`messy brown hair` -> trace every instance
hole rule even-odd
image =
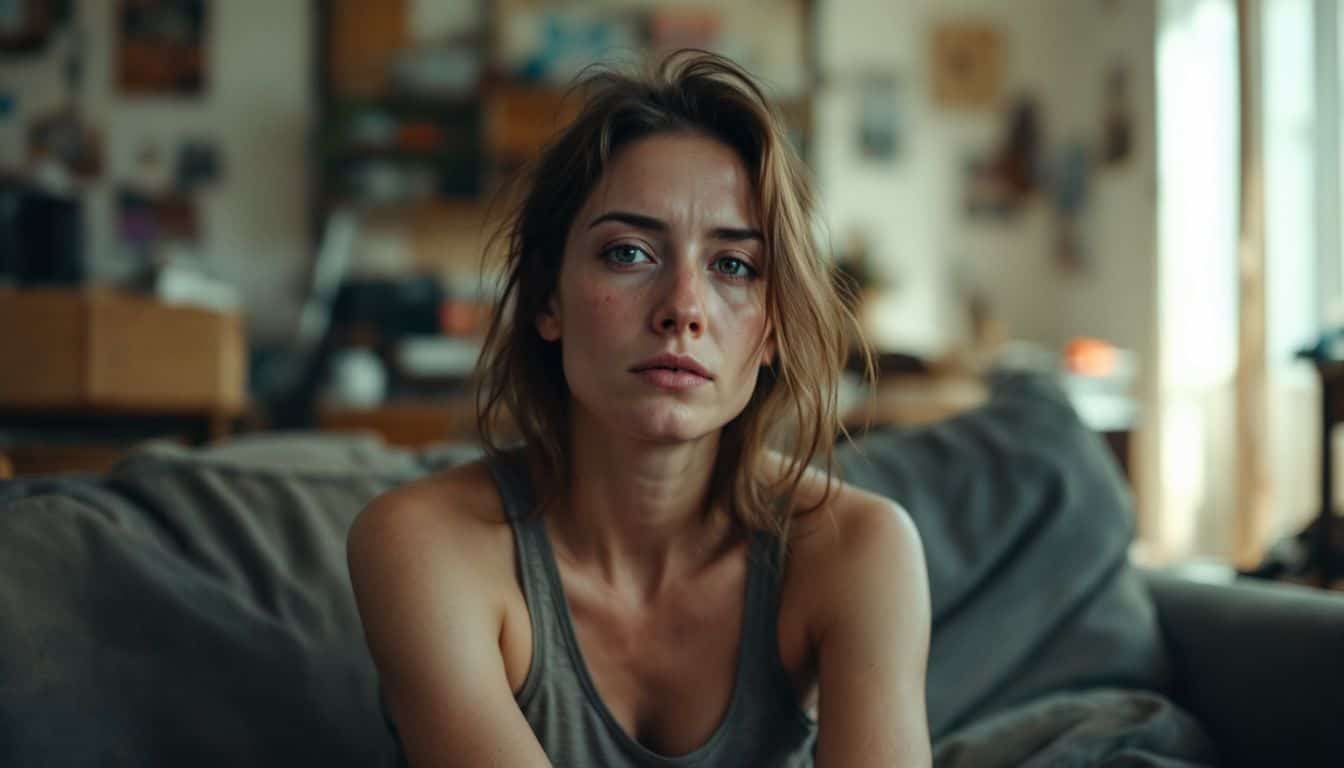
[[[570,395],[563,373],[559,343],[542,340],[534,322],[557,288],[569,226],[620,149],[655,134],[690,133],[711,137],[737,152],[748,171],[764,237],[765,314],[776,341],[776,361],[761,372],[746,408],[723,428],[709,491],[711,508],[718,504],[746,529],[770,531],[785,539],[800,483],[809,464],[819,463],[826,471],[829,496],[834,442],[843,431],[838,410],[838,383],[853,342],[865,351],[856,321],[839,294],[832,266],[815,243],[815,197],[809,177],[786,135],[782,118],[747,71],[725,58],[700,51],[680,51],[664,59],[654,71],[641,77],[608,70],[589,70],[574,92],[583,99],[576,118],[561,131],[519,179],[522,193],[495,237],[504,257],[500,274],[502,289],[478,363],[476,398],[478,426],[486,453],[498,456],[511,432],[520,433],[539,483],[542,501],[561,499],[569,484]],[[766,462],[781,461],[783,471],[766,471]]]

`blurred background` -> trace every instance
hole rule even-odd
[[[870,343],[883,355],[876,391],[850,379],[851,422],[920,426],[983,401],[983,372],[992,364],[1058,370],[1084,419],[1110,444],[1135,496],[1139,533],[1135,556],[1154,562],[1202,558],[1251,567],[1322,525],[1333,493],[1334,331],[1344,320],[1340,202],[1340,15],[1337,0],[788,0],[539,2],[534,0],[0,0],[0,463],[18,475],[104,468],[135,441],[170,434],[195,443],[253,430],[367,430],[406,447],[471,437],[474,423],[465,385],[495,293],[480,275],[502,185],[576,109],[564,90],[581,67],[597,61],[630,64],[687,45],[725,53],[764,82],[818,184],[829,251],[853,286]]]

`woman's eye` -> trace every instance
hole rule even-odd
[[[718,259],[714,262],[714,269],[721,274],[731,277],[744,279],[755,277],[758,273],[752,266],[745,261],[735,257],[726,256]]]
[[[603,252],[603,256],[607,261],[618,264],[629,265],[638,263],[642,260],[650,260],[649,254],[641,247],[630,244],[619,244],[608,248]]]

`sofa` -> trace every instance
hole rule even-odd
[[[447,445],[416,452],[389,448],[372,437],[264,432],[198,450],[159,444],[139,449],[104,475],[0,480],[0,765],[394,765],[399,750],[381,707],[376,671],[368,658],[346,573],[345,534],[358,509],[381,491],[479,455],[471,446]],[[836,471],[848,481],[900,500],[920,528],[929,568],[933,615],[927,698],[937,766],[1301,766],[1344,762],[1344,731],[1336,723],[1344,697],[1344,597],[1303,588],[1253,583],[1205,584],[1134,567],[1127,558],[1134,528],[1126,486],[1102,442],[1081,424],[1053,379],[1037,374],[1003,372],[991,376],[989,400],[971,412],[914,429],[878,428],[838,447]]]

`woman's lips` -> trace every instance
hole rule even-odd
[[[709,379],[687,370],[662,368],[646,368],[635,373],[649,383],[660,388],[675,391],[686,391],[708,383]]]

